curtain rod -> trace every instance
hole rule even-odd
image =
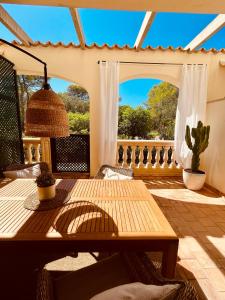
[[[119,61],[119,63],[124,64],[142,64],[157,65],[185,65],[182,63],[175,63],[159,62],[143,62],[127,61]],[[99,64],[100,63],[100,59],[97,63]],[[204,65],[202,64],[194,64],[197,65]],[[104,60],[102,60],[102,62],[107,62]],[[193,65],[191,64],[186,64],[189,65]]]

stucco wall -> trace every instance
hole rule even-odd
[[[70,47],[66,48],[61,46],[32,46],[26,49],[48,63],[48,73],[50,77],[57,77],[78,83],[88,91],[90,98],[90,128],[91,150],[91,175],[94,175],[99,166],[98,155],[100,129],[99,114],[99,69],[98,60],[140,61],[145,62],[182,63],[203,63],[208,65],[208,101],[223,98],[225,95],[225,67],[220,66],[219,61],[225,59],[225,54],[221,53],[207,53],[201,52],[193,53],[170,49],[164,50],[143,50],[139,51],[124,49],[109,49],[106,47],[102,49],[95,48],[83,50],[79,48]],[[207,182],[224,192],[225,190],[224,186],[225,168],[225,144],[224,140],[225,126],[225,102],[215,102],[207,105],[207,121],[211,126],[210,144],[205,154],[205,160],[204,167],[208,172]],[[155,65],[121,64],[120,71],[120,82],[135,78],[145,77],[162,79],[171,83],[179,87],[181,67],[172,65]],[[21,53],[4,45],[0,46],[0,53],[13,62],[18,73],[23,74],[43,75],[43,69],[41,64]]]
[[[207,112],[206,121],[210,126],[210,133],[209,146],[205,153],[204,159],[205,167],[207,174],[207,181],[208,183],[222,192],[225,193],[225,100],[221,100],[213,102],[207,104]]]

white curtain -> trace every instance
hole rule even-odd
[[[206,107],[207,87],[207,65],[183,65],[181,79],[176,117],[175,132],[175,160],[185,168],[191,168],[191,161],[192,153],[187,146],[185,141],[185,137],[186,125],[189,125],[191,128],[196,126],[200,119],[204,123]]]
[[[110,61],[102,62],[101,60],[100,65],[100,121],[100,143],[99,148],[100,152],[99,154],[100,164],[103,165],[104,164],[115,165],[116,161],[117,142],[118,122],[119,83],[119,62]]]

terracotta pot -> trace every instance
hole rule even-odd
[[[55,188],[55,184],[47,187],[37,187],[38,191],[38,196],[40,201],[44,200],[48,200],[54,198],[56,193]]]
[[[191,190],[199,190],[203,188],[205,182],[206,176],[205,172],[201,171],[197,172],[192,172],[192,170],[190,169],[184,169],[183,172],[183,180],[186,187]]]

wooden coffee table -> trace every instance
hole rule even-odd
[[[113,181],[109,180],[60,180],[57,185],[71,192],[71,199],[62,207],[43,212],[31,211],[23,208],[23,203],[28,196],[37,190],[33,179],[18,179],[0,189],[0,254],[1,266],[4,267],[4,261],[8,261],[5,267],[9,267],[10,259],[15,258],[21,261],[30,257],[30,264],[45,263],[55,253],[62,255],[70,251],[84,252],[99,251],[163,251],[162,268],[162,274],[169,278],[173,277],[176,264],[178,244],[178,238],[143,182],[139,180]],[[21,271],[25,275],[25,268]]]

